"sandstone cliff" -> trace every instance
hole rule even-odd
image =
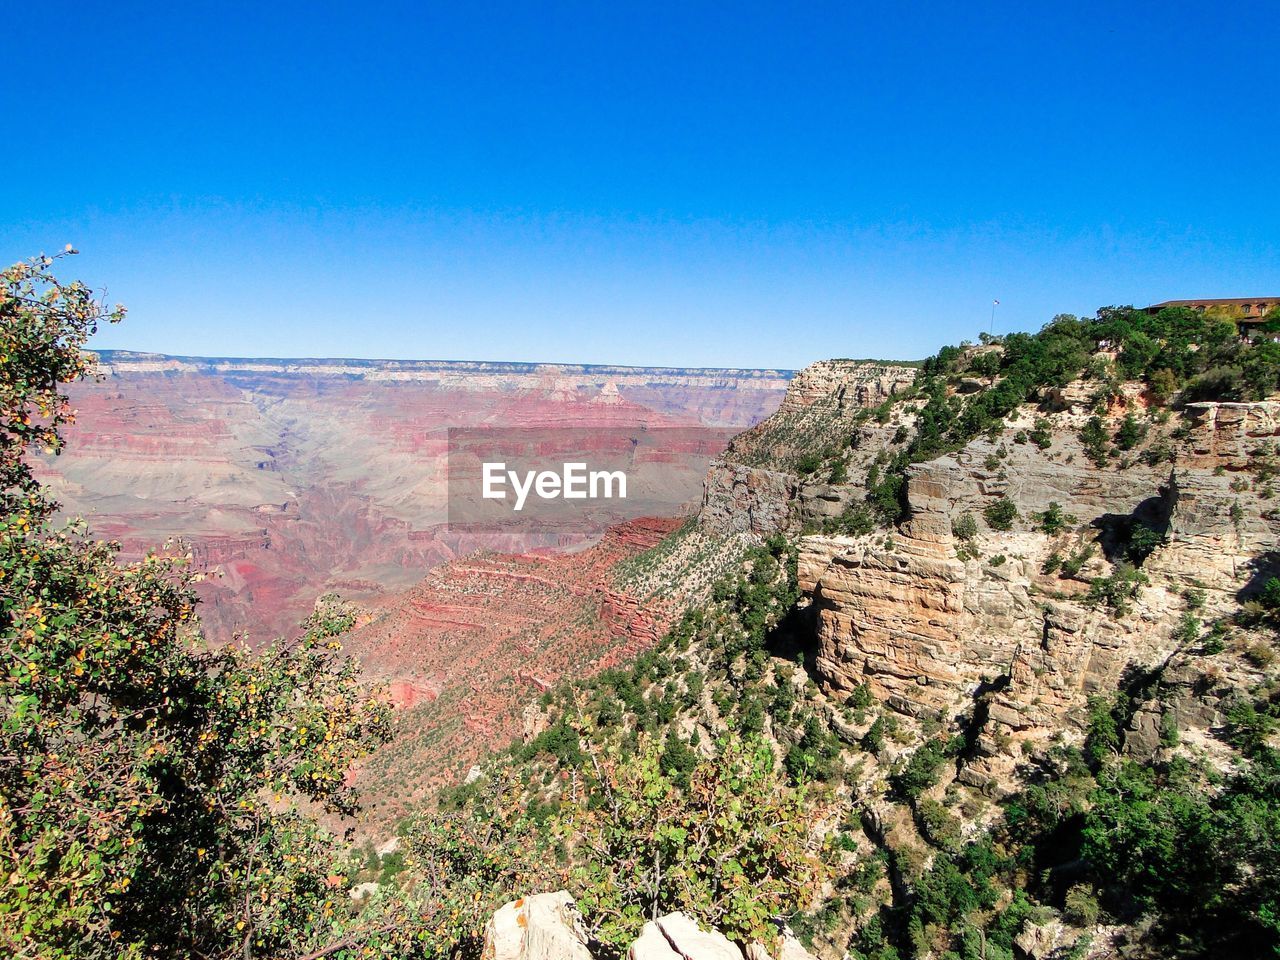
[[[909,389],[918,372],[910,366],[858,361],[831,360],[812,364],[791,380],[779,411],[734,439],[722,457],[712,465],[705,480],[700,516],[702,524],[711,531],[765,534],[793,530],[840,514],[848,504],[861,496],[866,467],[891,438],[897,428],[868,417],[869,411]],[[832,483],[835,462],[846,463],[845,476]]]
[[[854,537],[813,534],[800,539],[799,581],[811,610],[817,678],[837,701],[865,682],[878,699],[906,717],[949,718],[971,707],[981,695],[988,715],[976,758],[961,774],[968,782],[995,793],[1015,787],[1010,771],[1027,751],[1080,728],[1089,696],[1114,690],[1127,675],[1169,667],[1185,670],[1186,639],[1176,635],[1189,590],[1206,593],[1202,616],[1210,620],[1235,608],[1239,595],[1266,572],[1256,565],[1280,539],[1280,517],[1248,474],[1268,445],[1280,442],[1280,402],[1196,403],[1151,428],[1143,443],[1119,462],[1092,463],[1079,436],[1094,406],[1084,384],[1055,393],[1051,410],[1026,404],[997,434],[976,439],[953,453],[910,467],[907,488],[908,519],[896,530]],[[903,401],[884,425],[857,416],[858,403],[876,402],[905,386],[905,379],[856,365],[818,364],[797,376],[778,413],[739,439],[708,475],[700,521],[710,529],[797,533],[863,497],[865,487],[857,482],[817,484],[798,473],[790,449],[772,438],[820,420],[833,434],[852,429],[855,441],[843,456],[851,478],[864,471],[901,426],[911,424],[919,402]],[[1124,539],[1139,524],[1163,536],[1141,567],[1147,582],[1124,615],[1088,597],[1091,579],[1108,575],[1124,557]],[[1205,729],[1217,723],[1225,686],[1220,681],[1182,709],[1179,722]],[[1008,531],[990,529],[983,512],[1001,500],[1013,504],[1019,518]],[[1038,519],[1052,504],[1071,521],[1051,534]],[[963,541],[952,531],[966,514],[977,523],[977,537]],[[1050,443],[1029,442],[1037,423],[1050,431]],[[1084,560],[1064,576],[1062,561],[1073,556]],[[1113,430],[1124,412],[1121,405],[1106,419]],[[1139,385],[1125,385],[1127,395],[1140,397]]]

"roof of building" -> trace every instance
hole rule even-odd
[[[1280,303],[1280,296],[1265,297],[1212,298],[1169,300],[1153,304],[1149,308],[1158,308],[1201,305],[1210,306],[1237,306],[1242,304],[1265,303]]]

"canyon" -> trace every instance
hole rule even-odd
[[[292,633],[321,593],[368,601],[409,589],[438,565],[483,550],[513,554],[583,548],[598,539],[601,526],[658,510],[673,515],[697,501],[707,464],[730,435],[774,412],[791,376],[782,370],[675,369],[518,363],[197,358],[105,350],[99,356],[100,378],[70,388],[77,417],[62,455],[44,457],[37,470],[67,516],[85,516],[96,536],[118,540],[127,559],[177,538],[199,573],[203,630],[216,643],[241,635],[254,644]],[[567,431],[650,437],[653,448],[639,486],[653,495],[603,511],[595,530],[469,529],[449,524],[447,475],[450,429],[524,430],[550,439]]]

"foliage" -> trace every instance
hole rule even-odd
[[[1061,505],[1056,502],[1050,502],[1047,509],[1038,515],[1040,529],[1045,533],[1051,536],[1055,535],[1076,522],[1076,518],[1063,512]]]
[[[727,736],[720,741],[715,756],[693,767],[686,790],[661,770],[660,753],[651,742],[631,756],[601,758],[603,803],[595,807],[580,803],[566,812],[564,824],[583,862],[571,871],[571,889],[596,937],[621,947],[635,937],[646,920],[679,909],[741,941],[775,939],[775,918],[792,915],[805,903],[824,874],[820,862],[809,852],[805,789],[788,787],[779,777],[770,748],[758,739]]]
[[[840,748],[839,740],[832,732],[824,727],[812,713],[806,719],[801,737],[787,752],[784,759],[784,765],[793,782],[802,783],[811,780],[826,780],[831,778]]]
[[[1137,597],[1141,587],[1148,582],[1147,576],[1126,562],[1116,564],[1112,573],[1103,577],[1096,577],[1091,581],[1088,601],[1096,605],[1104,604],[1109,607],[1119,616],[1124,616],[1129,610],[1133,599]]]
[[[1139,910],[1157,910],[1168,928],[1190,945],[1192,950],[1239,956],[1268,956],[1280,949],[1280,759],[1269,750],[1219,790],[1214,790],[1203,771],[1181,760],[1157,768],[1125,761],[1103,771],[1083,831],[1083,854],[1113,908],[1125,912],[1129,903]]]
[[[966,512],[952,522],[952,532],[954,536],[963,541],[970,542],[976,538],[978,532],[977,521],[971,513]]]
[[[57,257],[42,256],[12,266],[0,273],[0,495],[5,515],[20,513],[25,509],[40,517],[51,511],[32,476],[26,456],[29,449],[56,453],[62,449],[61,426],[75,419],[62,386],[93,373],[93,358],[82,349],[101,324],[122,321],[126,311],[119,305],[109,312],[81,282],[62,283],[52,274],[53,263],[74,252],[69,248]]]
[[[891,778],[894,789],[899,797],[906,800],[913,800],[930,787],[938,782],[941,772],[951,752],[948,742],[940,738],[935,738],[925,742],[912,754],[905,767]]]
[[[1166,536],[1162,533],[1143,523],[1134,523],[1129,531],[1128,540],[1125,546],[1125,552],[1129,560],[1135,565],[1141,565],[1154,550],[1166,542]]]
[[[1094,415],[1086,423],[1079,433],[1079,438],[1085,449],[1086,456],[1096,465],[1104,466],[1109,458],[1108,437],[1101,417]]]
[[[253,653],[240,647],[204,650],[195,629],[195,596],[181,558],[148,557],[139,563],[117,564],[115,545],[89,540],[81,525],[58,527],[22,456],[30,445],[59,448],[58,426],[70,418],[60,384],[91,371],[81,345],[103,315],[80,284],[58,284],[46,258],[5,271],[0,409],[4,511],[0,521],[0,637],[7,666],[0,680],[0,851],[8,875],[0,888],[0,941],[12,954],[63,957],[220,956],[288,953],[324,931],[338,895],[325,882],[333,841],[296,806],[302,800],[341,814],[355,809],[344,772],[387,735],[386,706],[365,694],[322,619],[309,623],[301,639]]]
[[[1140,424],[1132,413],[1128,413],[1122,421],[1116,432],[1114,439],[1115,446],[1122,451],[1128,451],[1137,446],[1146,435],[1146,428]]]
[[[1052,444],[1052,439],[1051,424],[1046,418],[1038,417],[1033,424],[1033,428],[1028,435],[1030,440],[1038,447],[1043,450],[1049,448]]]
[[[1002,531],[1007,531],[1012,529],[1014,521],[1020,516],[1015,504],[1006,497],[1002,498],[987,506],[983,512],[986,522],[993,530]]]

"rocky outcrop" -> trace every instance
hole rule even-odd
[[[1280,441],[1280,400],[1250,402],[1204,402],[1187,404],[1186,411],[1189,421],[1188,451],[1194,462],[1236,470],[1245,469],[1263,443]]]
[[[486,927],[482,960],[591,960],[586,933],[572,897],[565,890],[522,898],[504,905],[492,917]]]
[[[851,360],[832,359],[813,363],[797,374],[789,384],[779,412],[797,412],[833,398],[837,401],[859,408],[875,406],[910,387],[916,376],[915,368],[896,364]]]
[[[742,951],[718,931],[701,929],[693,919],[682,913],[672,913],[646,923],[637,939],[627,950],[627,960],[744,960]]]
[[[571,895],[565,891],[529,896],[509,903],[497,910],[486,927],[481,960],[590,960],[589,939]],[[624,952],[628,960],[744,960],[744,950],[717,930],[703,928],[688,914],[676,912],[646,922],[637,938]],[[750,943],[745,950],[745,960],[813,960],[811,955],[787,930],[779,939],[776,950],[772,953],[761,943]]]
[[[792,526],[797,507],[799,484],[798,479],[785,473],[733,463],[714,463],[707,476],[700,513],[700,521],[712,529],[723,532],[747,532],[760,535],[767,535]]]
[[[1180,595],[1191,586],[1209,591],[1208,609],[1229,609],[1251,574],[1248,563],[1280,539],[1280,520],[1230,476],[1275,434],[1278,403],[1198,405],[1192,412],[1188,452],[1169,462],[1093,465],[1077,440],[1078,420],[1059,419],[1048,450],[1010,439],[1040,414],[1029,409],[998,440],[981,439],[954,453],[910,468],[908,478],[909,519],[894,533],[855,537],[812,536],[801,540],[798,574],[816,625],[816,668],[827,689],[842,695],[865,681],[889,707],[909,716],[953,716],[982,695],[987,721],[977,758],[961,776],[973,785],[998,791],[1020,740],[1044,739],[1082,720],[1089,695],[1114,689],[1133,671],[1163,669],[1178,647],[1175,628],[1185,607]],[[1107,574],[1125,554],[1121,535],[1139,521],[1167,538],[1147,558],[1142,571],[1149,580],[1124,614],[1085,599],[1090,578]],[[1015,504],[1020,518],[1007,533],[986,528],[983,509],[1004,498]],[[1042,572],[1046,559],[1078,551],[1089,558],[1073,576]],[[1133,749],[1153,750],[1161,717],[1136,717]],[[1041,531],[1037,518],[1052,502],[1072,518],[1066,529],[1051,535]],[[1188,697],[1183,722],[1209,725],[1215,716],[1214,705]],[[952,526],[964,514],[973,515],[981,531],[974,544],[960,544]]]
[[[897,424],[868,423],[864,412],[911,387],[917,370],[907,366],[860,361],[834,360],[811,364],[791,381],[778,413],[735,438],[721,458],[713,462],[706,477],[699,519],[704,528],[720,534],[744,532],[759,535],[797,531],[837,516],[864,494],[861,482],[870,459],[889,442]],[[825,452],[832,462],[849,460],[854,467],[841,482],[829,482],[830,466],[817,473],[803,471],[805,456]]]

